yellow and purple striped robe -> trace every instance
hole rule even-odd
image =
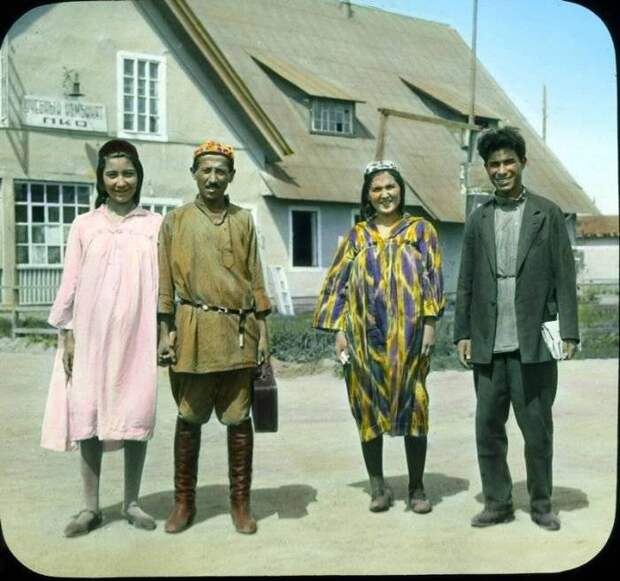
[[[441,317],[445,303],[440,252],[435,228],[426,220],[405,214],[391,229],[385,240],[372,222],[359,222],[340,245],[322,287],[312,325],[319,329],[345,332],[351,363],[345,366],[345,377],[351,410],[359,429],[361,440],[368,441],[381,434],[422,436],[428,432],[428,396],[425,385],[430,361],[421,355],[424,317]]]

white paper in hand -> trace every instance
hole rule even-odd
[[[556,320],[544,322],[541,329],[543,339],[553,358],[557,360],[562,360],[566,358],[563,350],[563,342],[560,335],[559,326],[559,322],[556,318]]]

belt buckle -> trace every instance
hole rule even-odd
[[[206,311],[210,310],[209,309],[208,305],[202,304],[201,303],[200,307],[202,310]]]

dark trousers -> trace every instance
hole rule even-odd
[[[525,459],[527,474],[527,484],[532,512],[543,513],[551,511],[553,436],[552,408],[557,388],[557,361],[531,364],[521,364],[519,350],[509,353],[495,354],[490,364],[474,364],[474,379],[477,399],[476,412],[476,433],[477,451],[484,498],[486,507],[497,510],[512,509],[512,483],[507,461],[508,442],[505,427],[511,403],[525,443]]]

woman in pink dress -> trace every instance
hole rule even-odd
[[[156,363],[156,319],[158,286],[157,237],[162,217],[141,208],[139,202],[143,171],[136,149],[124,140],[110,140],[100,148],[97,172],[97,197],[94,210],[78,216],[72,224],[67,245],[62,281],[47,321],[60,330],[59,343],[43,422],[41,446],[54,450],[71,450],[79,447],[85,506],[66,526],[65,535],[71,537],[87,533],[101,524],[102,516],[99,506],[99,486],[103,450],[124,447],[124,496],[121,515],[137,528],[152,530],[156,525],[154,519],[139,507],[138,497],[148,440],[152,437],[155,420],[157,370]]]

